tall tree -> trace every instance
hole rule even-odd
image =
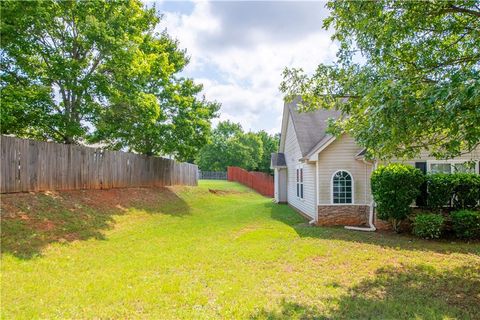
[[[154,27],[158,21],[153,10],[144,10],[140,2],[132,1],[112,2],[96,1],[1,1],[2,18],[1,22],[2,54],[2,99],[12,104],[2,105],[2,112],[18,114],[15,119],[28,119],[40,111],[46,123],[39,127],[34,123],[26,122],[21,125],[30,129],[23,133],[33,132],[46,138],[67,143],[72,143],[84,136],[88,129],[85,122],[91,121],[100,108],[105,97],[108,85],[113,82],[113,74],[129,72],[143,38],[143,34]],[[18,98],[30,91],[29,97],[34,99],[33,103],[22,104],[22,108],[16,109],[15,104]],[[8,130],[15,127],[7,121],[2,127]]]
[[[237,166],[249,170],[257,170],[263,155],[263,146],[261,138],[254,133],[244,133],[240,125],[229,121],[219,122],[218,127],[213,130],[212,141],[201,149],[198,157],[197,162],[201,170],[208,171],[225,171],[228,166]]]
[[[140,1],[95,1],[34,1],[28,2],[2,1],[1,37],[2,43],[1,57],[2,133],[12,133],[21,136],[49,139],[66,143],[74,143],[87,138],[92,141],[105,143],[112,149],[126,148],[145,154],[169,154],[183,160],[193,158],[200,146],[207,141],[210,131],[210,122],[219,108],[218,104],[197,97],[202,87],[189,79],[180,78],[178,74],[188,62],[185,52],[178,49],[178,44],[165,33],[158,33],[154,31],[160,20],[154,9],[146,9]]]
[[[281,89],[289,99],[296,95],[301,95],[304,101],[302,109],[306,111],[317,108],[338,108],[344,116],[330,126],[333,133],[348,132],[362,145],[366,147],[370,155],[380,158],[401,157],[413,157],[426,149],[435,157],[453,157],[472,150],[480,144],[480,9],[478,1],[381,1],[330,1],[327,5],[332,15],[324,21],[324,28],[334,27],[333,39],[340,43],[337,63],[330,65],[320,64],[312,77],[300,69],[285,69]]]
[[[262,130],[257,133],[257,136],[262,140],[263,150],[263,155],[261,160],[258,166],[258,170],[264,172],[268,173],[272,173],[272,170],[270,169],[271,161],[271,154],[278,151],[280,136],[279,134],[271,135],[266,132]]]

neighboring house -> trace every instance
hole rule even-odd
[[[292,207],[318,225],[347,225],[354,226],[367,225],[370,216],[371,223],[376,223],[373,214],[373,201],[370,186],[370,176],[376,165],[374,161],[367,161],[364,156],[364,149],[356,143],[354,139],[346,134],[336,137],[326,133],[327,123],[328,118],[339,118],[340,112],[332,110],[319,110],[312,112],[300,113],[296,110],[299,99],[284,105],[279,153],[272,154],[271,163],[275,178],[275,201],[279,203],[287,203]],[[451,160],[438,160],[428,157],[426,153],[418,159],[403,162],[412,164],[424,172],[450,172],[455,170],[479,172],[480,147],[473,152]],[[476,161],[475,169],[471,169],[463,163],[472,160]]]

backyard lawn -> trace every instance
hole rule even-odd
[[[410,236],[385,233],[364,233],[335,228],[309,227],[305,220],[287,206],[279,205],[237,184],[220,181],[201,181],[199,187],[180,187],[164,189],[135,189],[6,195],[2,196],[2,255],[1,312],[4,319],[70,318],[244,319],[480,319],[480,243],[423,242]]]

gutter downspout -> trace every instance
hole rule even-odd
[[[349,226],[345,226],[345,229],[359,231],[371,232],[376,231],[376,228],[373,223],[373,219],[375,202],[372,199],[372,202],[370,204],[369,216],[368,221],[368,227],[359,227]],[[378,168],[377,167],[377,163],[378,162],[374,161],[374,169]],[[366,162],[364,159],[363,161],[366,163]]]
[[[318,157],[317,160],[315,163],[315,199],[314,204],[315,202],[315,215],[313,219],[308,222],[310,226],[311,225],[316,225],[316,224],[318,220],[318,199],[319,195],[318,174]]]

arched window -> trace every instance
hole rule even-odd
[[[334,173],[332,180],[332,202],[335,204],[349,204],[353,203],[353,179],[350,173],[346,171],[341,170]]]

